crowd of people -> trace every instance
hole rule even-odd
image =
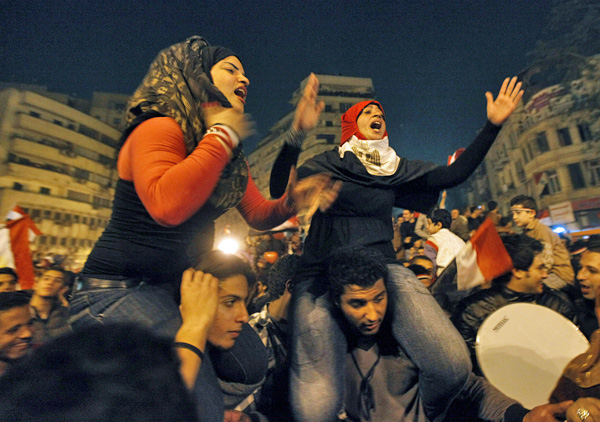
[[[536,218],[538,210],[534,198],[519,195],[510,202],[512,219],[500,216],[495,202],[449,212],[445,208],[445,190],[463,182],[482,161],[504,123],[524,95],[517,78],[506,78],[496,96],[487,91],[487,122],[468,148],[449,167],[403,158],[390,148],[383,106],[375,100],[359,102],[343,113],[341,145],[296,167],[303,141],[318,121],[325,104],[318,100],[319,80],[311,74],[271,174],[271,201],[264,198],[253,183],[241,144],[253,129],[244,111],[249,83],[240,56],[227,48],[210,46],[203,38],[195,36],[161,51],[127,106],[128,127],[123,133],[117,162],[118,178],[111,220],[76,278],[59,267],[43,266],[31,292],[18,290],[18,275],[8,268],[0,269],[0,420],[163,421],[481,421],[600,421],[595,397],[574,398],[527,409],[489,384],[478,365],[473,346],[479,327],[494,310],[513,302],[540,303],[572,320],[589,339],[598,328],[600,284],[600,237],[572,250]],[[465,292],[460,300],[438,303],[430,291],[485,219],[491,220],[513,265],[507,273]],[[294,232],[287,243],[267,233],[240,256],[213,250],[214,220],[234,206],[255,230],[269,230],[304,210],[312,221],[305,240]],[[392,222],[393,207],[403,208],[401,221]]]

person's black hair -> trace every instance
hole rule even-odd
[[[0,312],[9,310],[18,307],[24,306],[28,306],[31,299],[31,293],[27,291],[14,291],[10,292],[0,292]]]
[[[198,420],[196,407],[179,374],[179,362],[173,349],[172,340],[158,337],[136,325],[112,325],[108,324],[89,327],[62,336],[37,349],[28,357],[11,366],[0,379],[0,420],[37,422],[54,421],[120,421],[141,422],[154,421],[173,422]]]
[[[543,244],[538,240],[522,234],[510,234],[502,237],[502,241],[513,263],[513,268],[519,270],[528,271],[534,260],[536,255],[540,254],[543,250]],[[500,283],[504,284],[511,280],[512,273],[509,272],[493,281],[496,283]]]
[[[491,200],[487,202],[487,210],[488,212],[497,209],[498,203],[495,201]]]
[[[434,224],[441,223],[442,227],[448,229],[450,228],[452,221],[451,213],[444,209],[436,209],[429,213],[428,217]]]
[[[411,271],[417,276],[422,275],[431,275],[430,271],[429,271],[424,267],[420,265],[416,264],[410,264],[407,268]]]
[[[600,235],[595,234],[597,235],[591,235],[585,243],[585,248],[586,246],[587,250],[595,253],[600,253]]]
[[[426,260],[432,263],[434,262],[428,256],[424,255],[417,255],[413,257],[412,257],[410,261],[410,264],[414,264],[417,260]]]
[[[463,215],[468,211],[470,212],[471,208],[470,206],[465,206],[460,208],[460,214]]]
[[[538,210],[536,202],[534,198],[526,195],[520,195],[513,197],[510,202],[511,207],[515,205],[520,205],[524,208],[532,209],[533,210],[537,212]]]
[[[267,288],[272,300],[275,300],[282,296],[285,291],[288,280],[292,280],[297,270],[300,259],[300,255],[293,254],[291,255],[286,255],[282,257],[271,267],[267,280]]]
[[[331,300],[335,303],[339,303],[340,296],[344,293],[345,286],[350,285],[355,285],[365,288],[373,286],[378,280],[383,279],[386,283],[388,279],[388,272],[384,256],[376,251],[367,249],[363,247],[355,248],[341,248],[330,256],[328,270],[328,293]]]
[[[249,288],[254,285],[256,278],[254,273],[250,265],[234,254],[229,254],[219,250],[212,250],[202,255],[199,263],[197,264],[196,269],[212,275],[221,281],[237,275],[243,275],[247,279]]]
[[[41,276],[42,276],[49,271],[52,271],[61,272],[63,276],[63,286],[70,286],[73,282],[72,278],[72,274],[71,272],[66,270],[62,267],[59,265],[53,264],[43,269]]]
[[[499,226],[504,227],[508,224],[508,223],[513,221],[511,217],[508,216],[504,216],[500,218],[499,222]]]
[[[14,276],[16,280],[18,280],[18,276],[14,269],[10,267],[1,267],[0,270],[0,274],[6,274]]]

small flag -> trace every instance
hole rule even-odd
[[[14,268],[18,276],[21,289],[29,289],[33,287],[34,279],[34,271],[32,259],[29,247],[30,242],[34,240],[36,236],[42,234],[33,221],[19,206],[15,206],[6,216],[7,221],[4,225],[0,225],[0,267],[9,267]]]
[[[465,148],[459,148],[450,156],[448,156],[448,164],[446,165],[450,166],[465,150]]]
[[[549,180],[548,176],[546,172],[540,172],[542,173],[537,173],[534,175],[534,179],[536,190],[537,196],[541,196],[549,194]]]
[[[482,285],[510,271],[513,267],[512,261],[505,248],[500,237],[495,228],[491,219],[487,217],[455,259],[440,275],[436,280],[431,292],[453,290],[465,290]]]

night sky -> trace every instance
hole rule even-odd
[[[0,81],[42,84],[51,90],[88,98],[93,90],[131,94],[143,78],[150,63],[160,50],[193,34],[202,35],[213,44],[227,46],[239,54],[251,83],[246,109],[257,122],[257,135],[247,141],[247,151],[252,151],[256,143],[276,121],[292,109],[288,103],[292,93],[310,72],[372,78],[377,98],[385,109],[391,144],[401,156],[424,159],[442,163],[457,148],[468,144],[485,121],[485,90],[491,90],[495,96],[504,77],[519,73],[529,62],[527,55],[539,38],[550,7],[550,0],[410,0],[383,2],[359,1],[216,1],[105,1],[99,0],[56,1],[3,0],[0,18]]]

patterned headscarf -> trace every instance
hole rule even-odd
[[[360,132],[356,123],[358,118],[362,112],[368,105],[373,104],[377,105],[381,110],[385,114],[381,105],[378,101],[372,100],[366,100],[358,103],[351,107],[342,115],[341,120],[342,133],[340,145],[342,145],[355,135],[359,139],[365,140],[365,137]],[[388,136],[387,130],[383,137]]]
[[[213,84],[209,69],[223,58],[236,54],[223,47],[210,47],[206,40],[198,36],[192,36],[185,41],[171,46],[161,51],[152,63],[148,72],[142,82],[128,102],[126,119],[129,126],[139,123],[139,116],[157,114],[173,118],[182,129],[187,153],[191,154],[202,139],[207,129],[202,113],[202,103],[219,101],[224,107],[232,107],[224,95]],[[233,158],[224,169],[220,180],[208,203],[222,212],[238,204],[245,191],[248,178],[248,167],[241,145],[233,153]]]

